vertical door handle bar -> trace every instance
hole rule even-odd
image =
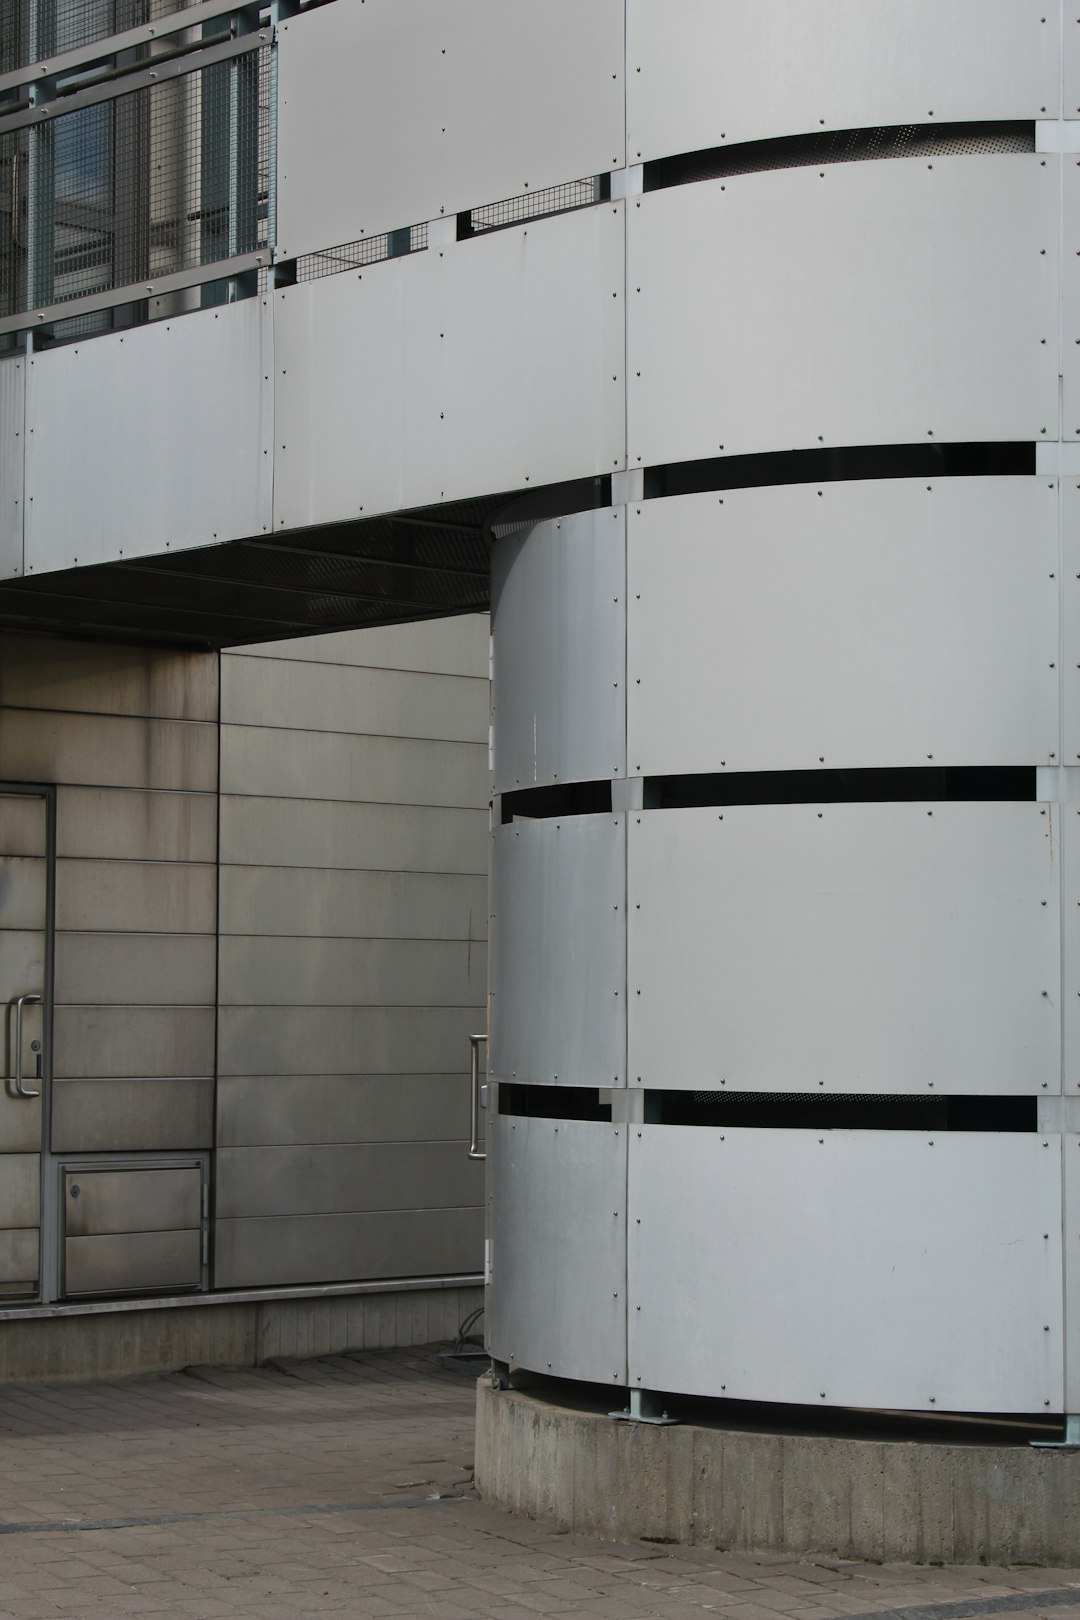
[[[17,1096],[26,1099],[40,1097],[40,1091],[26,1088],[22,1084],[22,1010],[24,1004],[41,1004],[42,996],[36,993],[27,993],[15,998],[15,1062],[14,1091]]]
[[[487,1155],[479,1147],[480,1077],[479,1060],[479,1049],[481,1044],[487,1044],[487,1034],[473,1034],[469,1036],[470,1048],[470,1142],[468,1157],[474,1160],[485,1160]]]

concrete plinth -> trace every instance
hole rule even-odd
[[[558,1405],[546,1396],[494,1389],[485,1377],[478,1385],[476,1483],[486,1501],[577,1533],[621,1540],[644,1539],[738,1550],[817,1552],[867,1560],[971,1564],[1025,1562],[1062,1568],[1080,1564],[1080,1451],[1052,1451],[1017,1445],[867,1439],[727,1430],[685,1423],[670,1428],[619,1422],[597,1412]]]

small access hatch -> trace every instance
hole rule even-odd
[[[178,1163],[64,1165],[62,1178],[64,1291],[66,1297],[189,1290],[201,1287],[204,1250],[204,1167],[197,1161]]]

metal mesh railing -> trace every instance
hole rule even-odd
[[[599,198],[598,182],[593,176],[513,197],[496,203],[472,209],[469,214],[470,229],[473,234],[504,228],[522,221],[593,205]]]
[[[191,0],[0,0],[0,73],[30,65],[35,59],[94,44],[124,30],[143,25],[182,9]]]
[[[384,233],[298,257],[296,261],[296,282],[307,282],[331,275],[358,269],[394,257],[423,250],[427,248],[427,222],[409,227],[407,248],[404,242],[404,232]]]

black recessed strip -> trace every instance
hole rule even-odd
[[[1035,476],[1037,451],[1033,441],[975,443],[927,443],[856,446],[726,456],[654,466],[644,471],[645,499],[741,488],[867,480],[993,476]]]

